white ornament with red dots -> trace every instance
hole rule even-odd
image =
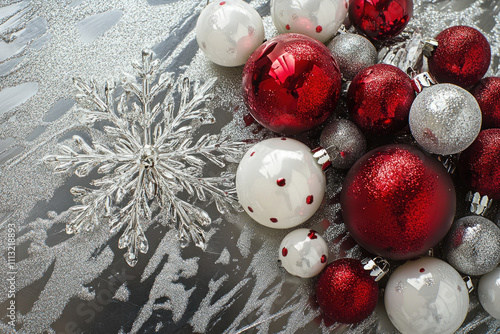
[[[279,33],[287,33],[291,32],[304,34],[325,43],[335,35],[346,17],[348,9],[348,0],[271,0],[271,17]]]
[[[385,305],[389,318],[396,328],[404,334],[408,333],[415,334],[452,334],[461,326],[468,312],[469,300],[468,288],[460,274],[450,265],[444,261],[435,258],[426,257],[413,261],[409,261],[396,269],[390,277],[385,290]]]
[[[281,242],[279,253],[279,259],[282,265],[290,274],[304,278],[309,278],[317,275],[323,270],[327,263],[328,257],[328,250],[327,243],[316,231],[308,229],[302,228],[290,232]]]
[[[292,228],[308,220],[318,209],[324,197],[326,185],[326,179],[321,167],[308,147],[299,141],[288,138],[271,138],[263,141],[255,145],[246,152],[238,167],[236,177],[236,188],[239,201],[247,213],[256,221],[265,226],[280,229]]]
[[[198,19],[196,26],[196,38],[200,48],[208,59],[217,64],[223,66],[231,67],[243,65],[249,57],[263,42],[265,38],[262,20],[260,16],[255,9],[245,2],[241,0],[225,0],[223,1],[215,1],[206,6],[202,11]]]

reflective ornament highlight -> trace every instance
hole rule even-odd
[[[261,125],[273,131],[284,134],[293,134],[312,129],[326,120],[334,111],[340,96],[341,86],[341,75],[336,62],[328,49],[322,44],[316,40],[306,36],[297,34],[284,34],[271,39],[256,50],[245,65],[243,72],[243,96],[251,114]]]
[[[482,119],[481,111],[477,102],[473,96],[467,91],[455,85],[449,84],[439,84],[426,88],[417,96],[410,110],[409,119],[410,130],[414,138],[422,148],[429,152],[442,155],[449,155],[461,152],[467,148],[472,143],[479,133]]]
[[[408,145],[385,145],[369,152],[354,164],[344,181],[340,200],[344,222],[352,236],[358,244],[370,252],[392,260],[409,259],[424,253],[437,244],[447,233],[452,223],[455,212],[455,188],[449,175],[437,160]]]
[[[480,302],[484,309],[493,317],[498,320],[500,320],[500,267],[498,267],[489,273],[482,276],[479,282],[478,287],[478,293]]]
[[[262,20],[259,14],[246,2],[239,0],[213,1],[203,9],[197,21],[196,28],[196,38],[200,48],[208,59],[217,64],[223,66],[231,67],[244,65],[249,57],[263,42],[265,38]]]
[[[280,229],[284,229],[294,227],[308,220],[317,210],[323,200],[326,183],[326,179],[321,167],[313,157],[311,151],[307,146],[296,140],[288,138],[271,138],[263,141],[255,145],[246,152],[238,167],[236,177],[236,188],[239,201],[249,216],[264,226]]]
[[[375,40],[385,40],[395,36],[402,32],[411,18],[413,13],[413,0],[350,0],[349,9],[349,17],[350,21],[360,33],[364,34],[368,37]]]
[[[488,77],[481,80],[475,85],[471,91],[472,94],[476,99],[480,107],[482,115],[482,129],[495,128],[500,128],[500,103],[498,103],[500,100],[500,77]]]
[[[344,79],[350,81],[362,70],[365,68],[376,64],[378,55],[375,47],[369,40],[362,36],[357,34],[345,33],[347,34],[340,34],[333,39],[327,46],[334,56],[338,63],[341,72]]]
[[[351,121],[343,119],[333,119],[322,131],[320,139],[320,144],[328,153],[332,167],[342,169],[348,169],[366,152],[366,140],[360,129]]]
[[[458,167],[459,174],[463,184],[469,189],[473,191],[478,192],[483,196],[487,196],[493,199],[500,199],[500,129],[488,129],[480,132],[476,140],[460,155]]]
[[[286,235],[280,244],[279,253],[279,259],[282,265],[290,274],[304,278],[309,278],[317,275],[323,270],[327,263],[328,259],[328,247],[326,241],[314,230],[302,228],[293,231]]]
[[[335,35],[347,16],[348,0],[271,0],[271,16],[275,26],[280,34],[289,33],[300,33],[316,39],[323,43],[325,43]]]
[[[384,295],[386,309],[390,320],[398,330],[405,334],[452,334],[461,326],[468,312],[469,301],[468,288],[459,273],[444,261],[435,258],[425,257],[414,261],[409,261],[397,268],[389,278]]]
[[[491,56],[491,49],[487,40],[481,32],[474,28],[466,26],[455,26],[444,30],[435,37],[439,45],[428,59],[429,72],[433,74],[440,83],[452,83],[460,86],[466,88],[478,82],[485,74],[490,66]]]
[[[444,241],[444,250],[447,261],[457,270],[463,274],[476,276],[485,274],[497,267],[500,262],[500,230],[492,221],[480,216],[475,215],[473,216],[468,216],[458,219],[452,226]]]

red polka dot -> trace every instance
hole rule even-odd
[[[279,221],[275,218],[270,218],[270,220],[272,223],[276,223]]]
[[[287,248],[285,247],[283,247],[282,252],[282,256],[285,257],[287,256],[288,252]]]
[[[319,33],[323,32],[322,31],[322,28],[319,24],[316,28],[316,32]]]
[[[287,24],[286,27],[287,30],[290,30],[290,25]]]
[[[277,181],[277,185],[281,187],[285,186],[286,184],[286,180],[283,178],[279,178]]]
[[[223,1],[219,3],[221,4],[219,5],[222,5],[227,4],[225,3],[227,2]]]
[[[426,269],[422,268],[420,270],[421,273],[425,272],[425,270]]]
[[[313,195],[309,195],[306,199],[306,204],[310,204],[309,205],[313,203],[314,200]]]
[[[249,206],[248,205],[248,210],[253,213],[253,208]]]
[[[321,258],[321,263],[326,263],[327,259],[327,256],[326,255],[322,255]]]
[[[256,153],[254,152],[253,152],[249,155],[252,156]]]
[[[310,230],[308,234],[308,237],[313,240],[313,239],[317,239],[316,231],[312,230]]]
[[[340,151],[341,158],[342,156],[344,158],[346,156],[346,152],[344,151]]]

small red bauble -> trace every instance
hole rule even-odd
[[[252,116],[265,127],[273,131],[283,134],[293,134],[312,129],[326,120],[334,111],[340,96],[341,86],[341,76],[337,63],[328,49],[321,43],[307,36],[296,34],[284,34],[276,37],[263,44],[251,55],[243,70],[243,96]]]
[[[458,85],[464,88],[468,87],[476,83],[482,78],[489,68],[491,57],[491,49],[489,43],[482,33],[472,27],[464,26],[454,26],[443,31],[437,35],[438,46],[428,61],[429,70],[440,83],[450,83]]]
[[[466,185],[470,190],[478,192],[482,195],[486,195],[493,199],[500,199],[500,129],[488,129],[480,132],[475,141],[465,150],[461,154],[459,160],[459,174]]]
[[[415,93],[410,78],[405,73],[395,66],[383,64],[377,64],[364,69],[356,75],[349,87],[347,98],[347,104],[351,118],[366,134],[377,135],[383,135],[392,134],[404,128],[408,123],[408,118],[410,109],[415,97]]]
[[[368,271],[364,270],[359,260],[345,258],[334,261],[325,268],[319,277],[316,288],[316,295],[317,301],[323,313],[336,322],[347,323],[357,323],[367,318],[374,310],[376,306],[379,292],[378,286],[373,277],[371,277]]]
[[[371,151],[358,160],[346,176],[341,194],[341,205],[344,222],[352,236],[360,246],[373,253],[392,260],[409,259],[422,254],[434,246],[445,236],[451,225],[455,214],[456,198],[455,189],[451,178],[442,166],[434,158],[427,156],[416,148],[408,145],[386,145]]]
[[[358,31],[375,40],[384,40],[396,36],[405,28],[412,16],[413,12],[413,0],[350,0],[349,9],[349,17],[350,21]]]
[[[500,128],[500,77],[489,77],[483,79],[473,88],[471,92],[476,99],[480,107],[482,115],[482,129],[493,128]]]

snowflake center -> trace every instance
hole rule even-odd
[[[146,168],[151,168],[155,166],[157,158],[157,153],[150,145],[146,145],[142,150],[140,157],[140,164]]]

